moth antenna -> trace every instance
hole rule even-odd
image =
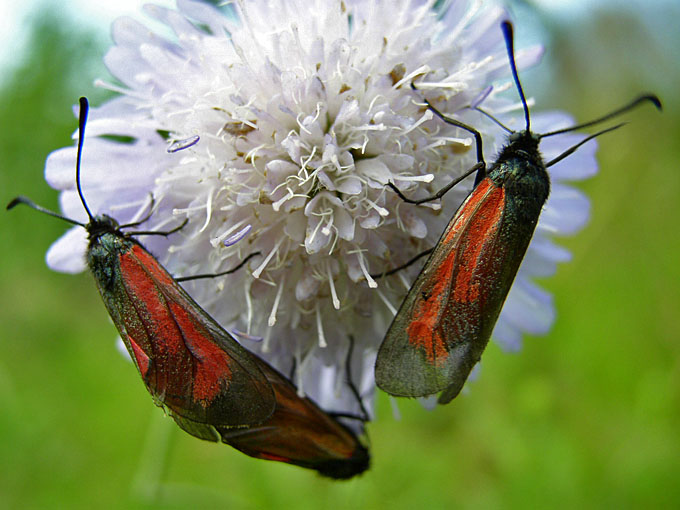
[[[26,205],[38,211],[60,219],[68,222],[72,224],[77,225],[82,227],[86,227],[86,225],[82,223],[72,219],[59,214],[36,204],[31,200],[26,197],[22,196],[18,196],[11,201],[6,207],[7,210],[11,210],[16,206],[20,204]]]
[[[572,146],[556,157],[550,161],[545,164],[546,167],[549,167],[560,161],[576,151],[579,147],[583,145],[589,141],[601,135],[617,129],[625,125],[627,123],[619,123],[619,124],[602,130],[587,137],[578,143]]]
[[[519,93],[525,114],[526,131],[530,132],[530,117],[527,103],[523,89],[520,82],[516,65],[514,51],[513,24],[509,21],[506,20],[502,22],[501,26],[504,36],[513,78]]]
[[[503,124],[502,122],[492,115],[481,108],[477,107],[472,108],[472,109],[482,114],[491,120],[500,127],[507,132],[511,134],[515,132],[514,131],[508,127]]]
[[[85,130],[89,109],[89,104],[86,97],[81,97],[79,100],[80,107],[79,116],[79,127],[77,151],[76,170],[76,181],[77,191],[86,212],[91,222],[94,218],[85,200],[82,192],[80,176],[82,151],[84,140]]]
[[[542,138],[546,137],[578,130],[598,124],[614,118],[635,108],[644,102],[648,101],[652,103],[659,111],[663,110],[661,101],[655,94],[642,94],[627,104],[613,111],[591,121],[539,135]]]

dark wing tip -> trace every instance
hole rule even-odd
[[[353,453],[351,457],[346,459],[329,460],[313,466],[321,475],[338,480],[347,480],[366,471],[370,466],[370,455],[368,451],[363,445],[359,444],[357,448]]]

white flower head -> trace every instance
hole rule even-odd
[[[104,60],[122,86],[107,85],[121,94],[91,112],[83,158],[83,190],[91,209],[129,223],[146,215],[151,194],[156,208],[144,230],[167,229],[188,219],[187,225],[174,236],[142,238],[142,243],[177,276],[225,271],[255,251],[260,254],[233,275],[186,285],[196,299],[248,347],[287,373],[294,368],[296,385],[327,409],[335,411],[357,410],[357,402],[346,384],[349,335],[355,338],[351,375],[362,396],[372,398],[374,356],[394,313],[416,273],[417,267],[380,280],[370,276],[400,265],[433,244],[472,186],[473,177],[456,187],[439,202],[420,207],[405,203],[385,185],[390,181],[411,196],[430,194],[477,163],[472,135],[438,119],[424,106],[423,95],[442,111],[478,128],[484,137],[487,160],[492,160],[507,137],[496,124],[469,107],[479,104],[511,127],[523,128],[523,114],[511,82],[500,23],[505,12],[476,2],[452,1],[435,8],[435,0],[242,0],[221,10],[196,1],[177,0],[178,11],[147,4],[145,12],[173,29],[174,37],[164,38],[128,17],[113,24],[114,45]],[[552,168],[552,193],[525,260],[496,327],[495,337],[506,349],[518,349],[522,333],[545,334],[553,321],[551,297],[530,282],[530,277],[550,275],[569,254],[549,241],[551,236],[581,229],[588,216],[588,200],[559,180],[585,178],[596,171],[592,144]],[[62,191],[61,202],[65,215],[85,219],[74,185],[74,147],[55,151],[47,160],[46,181]],[[85,232],[78,228],[67,233],[48,251],[48,265],[60,271],[78,271],[84,267]],[[578,134],[546,139],[541,148],[547,160],[578,140]],[[570,122],[564,114],[532,115],[536,131],[555,129]],[[537,62],[539,48],[516,54],[520,67]]]

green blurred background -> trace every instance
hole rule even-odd
[[[70,276],[49,271],[44,264],[45,251],[65,230],[64,224],[25,209],[0,214],[2,248],[0,255],[0,507],[139,508],[167,507],[292,508],[431,508],[618,507],[678,507],[680,503],[680,235],[680,171],[679,60],[670,48],[680,48],[680,35],[670,27],[680,12],[668,3],[649,3],[643,15],[631,8],[590,7],[586,16],[558,16],[523,2],[515,19],[521,40],[525,23],[541,33],[548,50],[542,66],[522,74],[527,93],[537,98],[537,108],[562,108],[585,120],[624,102],[640,91],[654,90],[666,105],[662,115],[647,106],[629,115],[630,125],[600,140],[601,174],[580,186],[593,199],[592,222],[578,237],[560,240],[575,256],[542,284],[554,293],[559,316],[553,330],[544,338],[527,338],[519,355],[508,355],[492,344],[485,353],[482,377],[455,403],[428,413],[413,401],[400,401],[402,420],[394,420],[385,394],[378,399],[379,420],[369,426],[373,457],[372,469],[355,481],[333,483],[303,469],[249,458],[228,447],[201,442],[181,432],[151,402],[132,365],[119,354],[114,345],[115,334],[89,275]],[[20,192],[48,207],[57,208],[57,194],[42,181],[44,158],[50,151],[69,144],[76,123],[70,109],[81,94],[100,104],[107,94],[92,86],[93,78],[107,76],[100,59],[109,43],[106,33],[90,32],[49,10],[34,18],[29,51],[5,68],[0,95],[0,184],[3,204]]]

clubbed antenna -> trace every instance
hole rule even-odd
[[[76,183],[78,194],[85,209],[89,219],[91,222],[93,220],[93,216],[85,200],[82,192],[80,175],[82,150],[84,141],[85,129],[89,108],[89,104],[87,98],[81,97],[79,101],[80,106],[79,119],[79,128],[77,152],[76,171]]]
[[[530,131],[530,118],[529,111],[524,92],[519,79],[515,60],[514,49],[514,44],[513,27],[512,23],[506,20],[502,22],[501,26],[505,40],[513,77],[519,93],[525,114],[526,131]]]

